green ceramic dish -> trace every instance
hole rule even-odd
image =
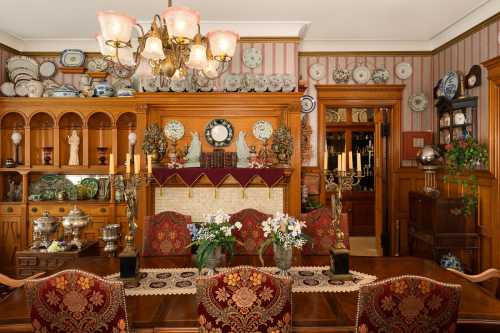
[[[98,192],[99,183],[97,179],[93,178],[84,178],[83,180],[82,178],[81,184],[87,188],[87,198],[90,199],[94,199],[96,195]]]

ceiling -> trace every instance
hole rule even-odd
[[[301,45],[302,50],[327,51],[351,50],[362,51],[376,51],[382,48],[387,48],[392,51],[403,50],[428,50],[436,47],[500,11],[500,0],[311,0],[307,1],[285,0],[174,0],[174,4],[185,6],[198,10],[206,26],[223,26],[236,29],[243,36],[272,36],[295,35],[303,38]],[[167,6],[166,0],[18,0],[2,0],[0,14],[0,42],[27,51],[43,51],[47,48],[62,48],[80,45],[83,49],[94,48],[93,36],[98,29],[96,11],[110,9],[124,11],[142,21],[148,21],[153,14],[162,12]]]

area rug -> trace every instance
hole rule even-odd
[[[198,276],[198,270],[195,268],[166,268],[164,269],[142,269],[140,272],[140,280],[136,282],[129,282],[125,283],[125,292],[127,296],[165,295],[196,294],[195,281]],[[351,292],[359,290],[360,286],[373,282],[378,278],[374,276],[354,271],[350,271],[353,276],[353,280],[347,281],[340,281],[331,279],[328,266],[305,266],[301,267],[292,267],[289,272],[293,280],[293,284],[292,291],[296,293],[319,292],[331,293],[342,292]],[[276,275],[280,272],[274,267],[266,267],[261,269]],[[119,273],[107,276],[106,278],[111,279],[119,279]],[[228,269],[226,268],[219,268],[218,273]]]

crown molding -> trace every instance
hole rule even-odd
[[[324,57],[347,56],[430,56],[434,53],[431,51],[322,51],[318,52],[312,51],[308,51],[304,52],[299,52],[299,57]]]
[[[19,49],[20,50],[24,50],[24,41],[21,39],[17,37],[2,31],[0,31],[0,45],[4,48],[14,53],[20,53]]]
[[[389,40],[310,40],[306,39],[301,41],[299,51],[306,53],[315,52],[338,53],[342,52],[347,53],[365,53],[394,52],[402,53],[407,52],[428,52],[432,51],[430,41],[411,41]]]

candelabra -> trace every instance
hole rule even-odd
[[[332,218],[332,222],[334,229],[336,241],[333,249],[330,250],[331,254],[331,269],[334,278],[345,280],[352,277],[349,273],[349,251],[345,244],[345,236],[340,224],[341,223],[342,203],[342,191],[351,191],[353,187],[359,184],[364,175],[361,170],[355,171],[352,169],[348,171],[337,170],[325,170],[324,175],[326,191],[331,193]]]

